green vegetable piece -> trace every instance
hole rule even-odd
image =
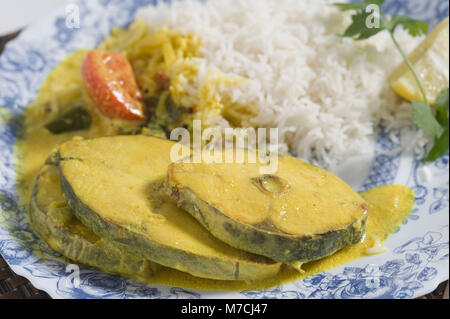
[[[165,139],[167,139],[167,135],[165,130],[161,127],[159,125],[153,124],[149,124],[148,126],[143,128],[141,133],[143,134],[141,135],[157,137]]]
[[[146,115],[149,119],[155,116],[155,113],[158,105],[159,99],[159,97],[155,96],[151,96],[146,98],[145,97],[144,103]]]
[[[166,111],[170,118],[174,122],[178,120],[186,113],[192,112],[192,110],[184,107],[176,105],[172,98],[170,94],[165,102],[165,105]]]
[[[91,124],[91,117],[88,111],[82,106],[78,106],[60,114],[58,117],[45,125],[45,128],[54,134],[60,134],[69,132],[89,129]]]
[[[192,112],[192,109],[177,105],[173,100],[169,92],[166,91],[157,98],[148,99],[147,106],[152,114],[152,118],[151,123],[157,124],[161,127],[166,128],[173,124],[181,118],[184,114]]]

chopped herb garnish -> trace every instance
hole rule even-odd
[[[436,138],[435,143],[428,156],[426,159],[427,162],[433,162],[441,157],[447,153],[449,149],[449,130],[448,125],[446,129],[443,133],[439,138]]]
[[[449,90],[448,88],[444,90],[438,95],[436,102],[436,118],[439,123],[444,127],[449,125]]]
[[[437,102],[435,110],[435,118],[441,127],[443,131],[439,136],[439,134],[435,135],[435,141],[434,145],[426,159],[427,162],[432,162],[438,159],[447,153],[449,149],[449,90],[448,88],[440,92],[437,98]]]
[[[364,0],[360,2],[344,3],[335,3],[334,5],[342,11],[356,11],[352,16],[352,23],[340,37],[350,37],[356,40],[362,40],[367,39],[377,34],[382,31],[388,31],[393,42],[403,58],[414,78],[419,88],[423,101],[412,101],[414,123],[425,132],[432,134],[434,138],[434,145],[425,161],[434,161],[444,155],[449,149],[449,88],[443,90],[438,97],[436,106],[434,112],[429,103],[423,86],[411,62],[406,54],[400,46],[395,36],[395,31],[398,26],[402,26],[411,36],[416,37],[428,34],[428,23],[426,22],[404,16],[396,15],[387,15],[380,9],[386,0]],[[372,9],[375,4],[379,10],[379,16],[376,16],[376,12]],[[377,23],[374,23],[374,19],[378,19]]]

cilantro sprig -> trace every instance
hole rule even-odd
[[[440,128],[439,132],[435,131],[430,133],[434,133],[434,138],[435,140],[434,145],[426,159],[427,162],[432,162],[438,159],[447,153],[449,149],[449,90],[448,88],[440,92],[438,97],[435,109],[435,113],[434,117]],[[421,102],[414,101],[413,103],[416,103],[416,106],[413,105],[413,110],[417,110],[426,108],[431,110],[428,106]],[[422,123],[417,120],[416,123],[421,129],[425,131],[427,129],[434,130],[427,123],[423,125]],[[432,126],[436,126],[436,131],[437,129],[436,123]],[[417,104],[421,104],[420,106]]]
[[[436,106],[434,110],[432,109],[422,84],[411,62],[406,54],[399,44],[395,36],[395,31],[400,25],[413,37],[427,35],[429,26],[427,22],[400,15],[387,15],[380,9],[386,0],[364,0],[360,2],[340,3],[333,4],[342,11],[356,11],[352,16],[352,23],[341,36],[353,38],[355,40],[365,40],[383,31],[389,32],[391,39],[407,65],[415,80],[419,88],[423,101],[412,101],[413,116],[415,124],[425,132],[432,134],[434,139],[434,144],[425,161],[433,162],[448,152],[449,148],[449,88],[444,90],[438,95]],[[369,10],[373,4],[379,8],[379,16],[375,18],[373,10]],[[378,25],[368,24],[368,21],[373,18],[378,19]]]

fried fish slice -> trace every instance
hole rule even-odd
[[[142,282],[148,282],[152,276],[160,270],[162,266],[139,257],[129,252],[122,246],[96,235],[75,218],[72,211],[68,208],[61,190],[60,184],[59,169],[56,162],[50,157],[46,164],[42,167],[36,181],[29,209],[29,219],[33,230],[54,250],[76,262],[97,268],[108,273],[123,275]]]
[[[247,159],[259,157],[249,151],[245,151],[245,163],[192,163],[178,162],[170,166],[167,181],[167,191],[179,206],[190,213],[215,236],[234,247],[257,254],[266,256],[274,260],[299,266],[304,263],[328,256],[345,247],[356,243],[362,238],[368,211],[368,204],[344,182],[329,172],[289,156],[278,156],[278,169],[275,174],[267,175],[261,173],[261,167],[266,164],[259,161],[252,162]]]
[[[59,164],[61,172],[62,188],[68,203],[79,220],[98,235],[125,245],[137,255],[168,267],[183,271],[198,277],[222,280],[257,280],[275,275],[282,265],[267,258],[236,249],[215,238],[188,213],[178,208],[164,191],[164,185],[170,160],[170,152],[175,143],[167,140],[143,136],[121,136],[86,140],[73,140],[62,145],[59,150]]]

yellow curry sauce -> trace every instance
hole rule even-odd
[[[156,275],[149,283],[183,287],[193,289],[224,290],[237,290],[262,289],[297,280],[334,268],[360,258],[367,256],[366,250],[374,246],[374,238],[379,238],[382,243],[407,219],[414,206],[414,192],[407,187],[394,185],[374,189],[362,194],[363,198],[369,203],[369,216],[367,220],[366,235],[362,242],[346,248],[331,256],[315,262],[308,263],[303,266],[305,273],[300,273],[286,265],[276,277],[267,279],[262,282],[245,282],[241,281],[231,282],[200,279],[178,271],[166,268]],[[43,107],[43,102],[57,96],[63,90],[73,87],[73,94],[82,96],[84,92],[77,91],[73,84],[81,84],[80,66],[86,51],[78,51],[62,62],[51,74],[43,85],[35,102],[25,110],[25,127],[24,138],[16,142],[15,149],[15,157],[18,180],[18,190],[20,197],[21,205],[27,206],[30,199],[32,188],[39,170],[52,150],[64,142],[76,136],[88,138],[116,135],[120,133],[109,125],[105,125],[101,119],[93,116],[91,128],[89,130],[57,135],[53,135],[44,128],[49,119],[48,111]],[[53,84],[60,83],[59,87]]]

